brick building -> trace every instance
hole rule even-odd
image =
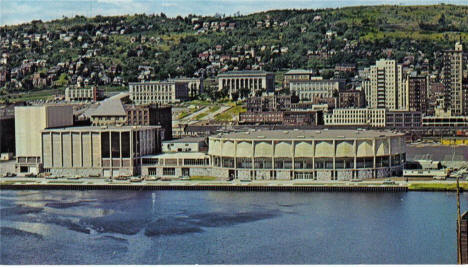
[[[159,125],[163,128],[162,135],[162,139],[172,139],[172,108],[168,106],[152,104],[153,105],[145,105],[123,104],[119,99],[110,99],[102,102],[100,105],[91,115],[91,123],[95,126],[122,126],[126,125],[141,126]]]
[[[406,81],[407,85],[408,102],[409,110],[412,111],[416,111],[426,113],[427,109],[427,100],[428,82],[428,78],[425,76],[408,76]]]
[[[365,107],[365,99],[364,94],[362,91],[356,90],[350,90],[346,91],[340,91],[338,94],[338,108],[361,108]]]

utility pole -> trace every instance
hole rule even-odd
[[[457,174],[457,182],[456,180],[457,186],[457,263],[460,264],[462,263],[461,250],[461,222],[460,203],[460,190],[459,181],[459,177]]]

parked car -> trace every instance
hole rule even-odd
[[[139,182],[143,181],[143,179],[139,177],[132,177],[130,180],[130,182]]]

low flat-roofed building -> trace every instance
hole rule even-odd
[[[71,105],[46,105],[42,106],[20,106],[15,107],[15,127],[16,161],[16,173],[29,173],[36,174],[40,172],[41,166],[41,156],[42,152],[41,141],[41,131],[48,128],[64,127],[73,125],[73,109]]]
[[[304,125],[315,126],[319,124],[318,113],[315,111],[273,111],[271,112],[245,112],[239,114],[239,124],[258,124],[289,125],[293,126],[298,125]]]
[[[129,83],[130,98],[136,105],[143,104],[162,104],[177,103],[185,101],[189,99],[189,90],[187,82],[163,81],[151,81],[147,82]]]
[[[291,131],[267,130],[225,133],[209,137],[209,155],[212,168],[212,176],[224,178],[251,179],[263,179],[267,180],[276,179],[347,180],[356,179],[386,178],[393,175],[401,175],[406,158],[406,146],[404,134],[385,131],[367,130],[363,131],[339,129],[325,130],[297,130]]]
[[[200,152],[177,152],[175,153],[166,153],[158,155],[149,155],[142,158],[142,176],[153,176],[167,178],[192,177],[195,176],[212,176],[210,165],[210,158],[206,153]]]
[[[82,101],[92,102],[90,101],[95,102],[104,98],[104,90],[98,88],[93,86],[94,87],[88,88],[79,88],[67,87],[65,90],[65,100],[70,102],[71,101],[77,101],[84,102]]]
[[[385,109],[377,109],[363,108],[361,109],[334,109],[332,113],[328,113],[324,114],[324,124],[327,126],[361,126],[382,127],[386,127],[386,113]]]
[[[164,141],[162,143],[162,150],[164,153],[175,152],[199,152],[202,150],[206,149],[205,137],[185,137],[183,138]]]
[[[422,113],[420,112],[397,111],[386,111],[386,119],[385,123],[387,128],[410,129],[420,128],[422,125]]]
[[[468,116],[424,116],[422,119],[422,125],[425,127],[468,127]]]
[[[161,143],[160,126],[152,126],[91,127],[77,127],[46,129],[41,132],[41,139],[40,144],[42,148],[41,155],[43,170],[57,176],[96,176],[113,177],[139,175],[141,172],[140,160],[142,156],[160,153]]]

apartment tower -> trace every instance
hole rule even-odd
[[[389,60],[381,59],[376,62],[376,64],[370,67],[368,72],[369,74],[367,78],[363,83],[363,87],[365,91],[366,100],[369,108],[395,110],[407,110],[406,93],[406,88],[403,82],[402,65],[396,64],[396,60]]]

